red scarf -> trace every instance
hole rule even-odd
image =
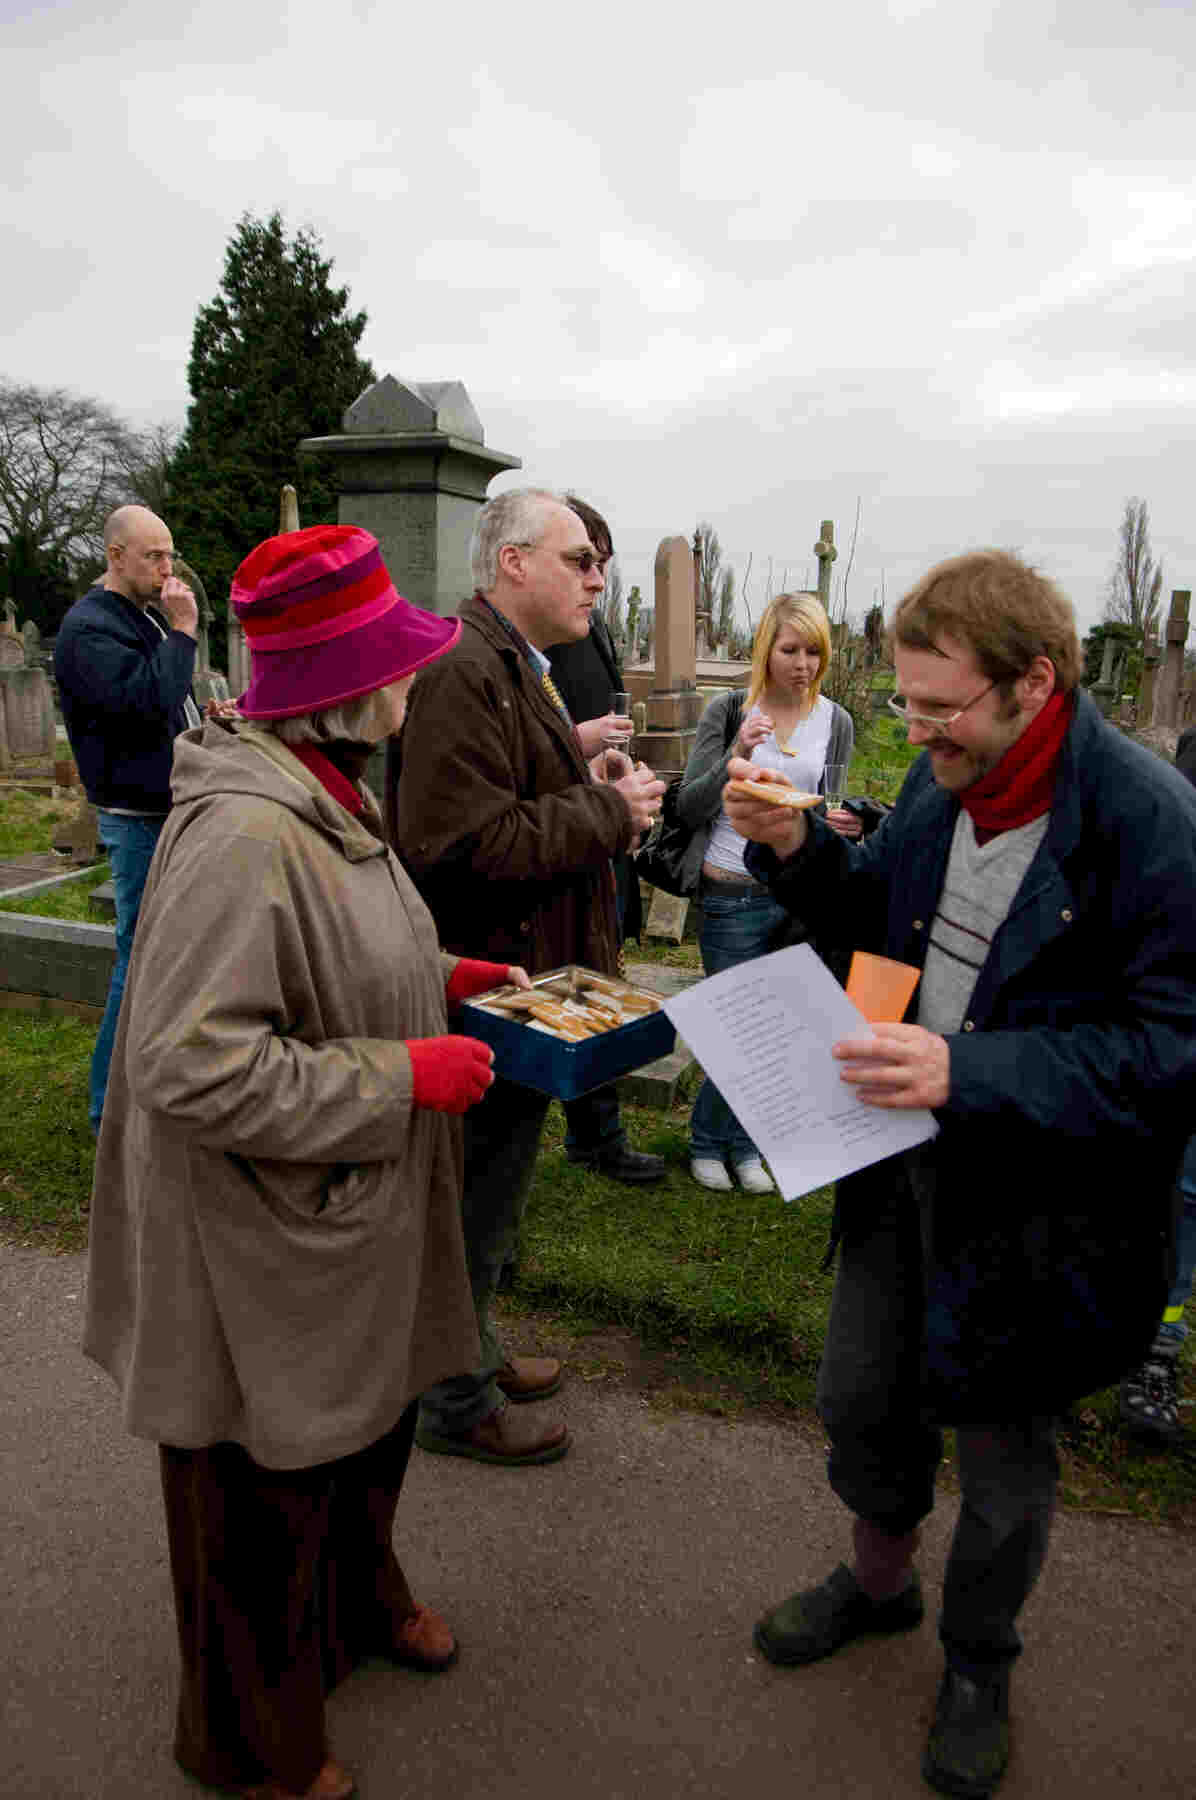
[[[1027,824],[1050,809],[1058,760],[1073,710],[1070,696],[1056,690],[1032,722],[1003,755],[995,767],[960,793],[961,804],[971,816],[978,843],[984,843],[1001,832]]]
[[[312,744],[286,745],[289,751],[313,774],[330,795],[355,817],[359,816],[364,809],[364,798],[353,782],[325,755]]]

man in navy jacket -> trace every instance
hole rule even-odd
[[[93,1129],[98,1132],[125,976],[143,889],[157,839],[171,803],[170,780],[175,736],[201,719],[190,691],[197,644],[198,611],[193,591],[173,576],[173,541],[165,523],[145,507],[129,505],[112,512],[103,530],[107,565],[105,577],[70,608],[55,641],[55,670],[65,725],[84,788],[97,809],[100,835],[110,858],[116,903],[116,954],[107,1000],[92,1060],[89,1111]]]
[[[985,1797],[1009,1760],[1008,1674],[1021,1645],[1014,1621],[1043,1564],[1057,1481],[1056,1419],[1073,1399],[1111,1383],[1146,1352],[1166,1294],[1172,1230],[1169,1201],[1191,1120],[1196,1026],[1196,943],[1189,922],[1196,877],[1196,794],[1174,770],[1112,729],[1077,686],[1081,663],[1071,606],[1054,585],[1006,553],[977,552],[937,566],[898,605],[894,625],[898,712],[925,753],[910,771],[894,811],[872,837],[853,847],[808,815],[728,794],[727,816],[751,840],[748,866],[827,943],[880,952],[923,972],[905,1022],[876,1026],[834,1047],[843,1078],[866,1105],[931,1108],[940,1130],[931,1145],[860,1171],[838,1187],[834,1235],[841,1256],[817,1393],[830,1442],[829,1481],[853,1514],[854,1562],[778,1605],[756,1625],[756,1646],[775,1663],[801,1664],[829,1654],[859,1634],[909,1630],[923,1617],[914,1557],[920,1521],[931,1511],[943,1424],[956,1426],[962,1506],[945,1576],[939,1627],[947,1662],[922,1772],[940,1792]],[[733,760],[731,779],[760,773]]]

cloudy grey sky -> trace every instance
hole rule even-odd
[[[524,458],[524,478],[574,486],[610,515],[626,580],[649,588],[657,540],[709,517],[759,607],[767,578],[806,581],[820,518],[831,517],[844,547],[861,508],[848,607],[861,613],[883,586],[889,603],[935,558],[978,543],[1017,547],[1064,583],[1085,626],[1098,618],[1124,499],[1145,496],[1167,586],[1191,587],[1196,570],[1193,446],[1196,358],[1190,299],[1196,247],[1196,149],[1191,88],[1196,8],[1115,0],[847,0],[821,7],[607,0],[604,5],[388,4],[129,1],[105,24],[83,0],[1,1],[0,105],[11,185],[0,221],[0,373],[97,395],[141,422],[183,420],[193,314],[217,289],[228,235],[244,210],[315,227],[369,322],[362,348],[381,374],[465,382],[493,447]]]

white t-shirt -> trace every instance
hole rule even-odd
[[[832,703],[820,694],[811,712],[797,727],[788,741],[789,755],[783,754],[777,743],[775,732],[755,746],[750,759],[753,764],[782,772],[794,786],[809,792],[817,791],[827,761],[833,716]],[[732,827],[721,809],[703,859],[715,867],[746,876],[744,853],[747,841]],[[764,710],[758,702],[744,716],[744,720]]]

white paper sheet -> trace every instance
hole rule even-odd
[[[841,1065],[829,1054],[832,1043],[869,1031],[868,1024],[809,945],[799,945],[764,956],[707,979],[662,1004],[701,1067],[710,1075],[770,1166],[783,1198],[790,1200],[863,1167],[935,1137],[939,1128],[929,1110],[879,1108],[865,1104],[841,1078]]]

